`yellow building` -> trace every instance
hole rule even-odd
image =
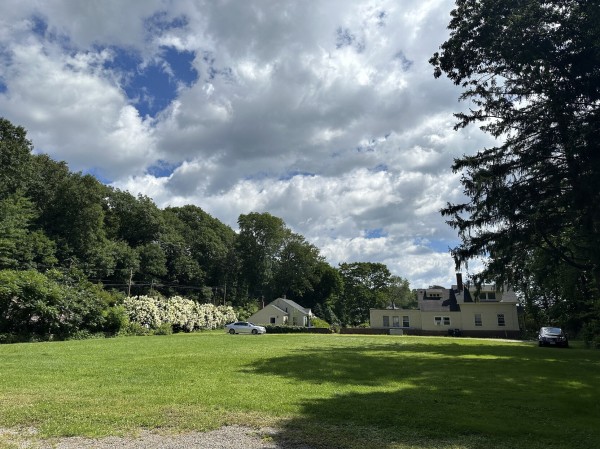
[[[457,284],[449,289],[438,286],[417,290],[419,309],[370,309],[370,324],[372,328],[389,329],[389,334],[400,333],[416,335],[453,335],[514,338],[520,337],[519,304],[514,291],[499,291],[492,285],[484,285],[475,298],[475,291],[463,285],[461,275],[457,273]]]

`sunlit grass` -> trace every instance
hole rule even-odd
[[[474,448],[482,447],[565,448],[590,448],[600,439],[600,352],[577,349],[538,348],[535,344],[456,338],[429,338],[401,336],[289,335],[233,336],[220,332],[196,334],[11,345],[0,346],[0,428],[36,427],[43,436],[87,435],[94,436],[125,434],[144,428],[166,431],[209,430],[228,424],[281,427],[279,438],[305,440],[316,447],[429,448],[439,447]]]

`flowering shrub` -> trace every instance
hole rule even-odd
[[[147,328],[156,329],[162,324],[161,316],[161,312],[157,306],[155,299],[147,296],[141,296],[138,298],[130,297],[126,298],[123,305],[129,316],[130,321],[135,322]]]
[[[130,297],[125,300],[124,307],[128,314],[130,321],[151,329],[156,329],[167,324],[172,326],[175,331],[180,331],[190,332],[195,330],[214,329],[222,327],[227,323],[238,320],[232,306],[215,306],[211,304],[199,304],[191,300],[177,296],[166,299],[159,299],[146,296],[141,296],[137,298]]]

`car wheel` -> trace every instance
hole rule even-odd
[[[258,330],[257,329],[253,329],[252,332],[252,334],[256,335],[257,333],[258,335]]]
[[[538,346],[541,347],[543,346],[543,343],[540,341],[538,341]]]
[[[229,334],[234,335],[235,334],[235,330],[234,329],[230,329],[229,332]]]

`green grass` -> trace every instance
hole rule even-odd
[[[574,448],[593,448],[600,439],[600,350],[539,348],[534,344],[460,338],[433,338],[398,336],[298,335],[231,336],[219,331],[199,334],[8,345],[0,346],[0,428],[36,427],[43,437],[80,435],[93,436],[128,434],[144,428],[166,431],[208,430],[229,424],[281,427],[276,439],[301,441],[323,448]],[[0,439],[0,448],[11,446]]]

